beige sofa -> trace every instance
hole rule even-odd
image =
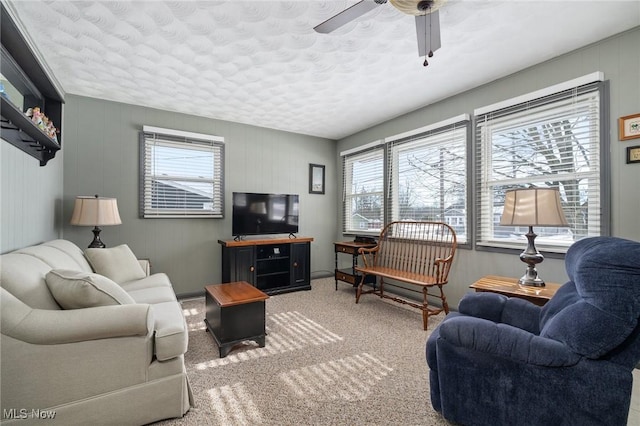
[[[188,330],[181,308],[167,275],[160,273],[149,275],[127,246],[83,251],[69,240],[54,240],[42,244],[25,248],[0,256],[1,316],[0,368],[2,423],[43,424],[37,417],[56,415],[46,424],[144,424],[167,418],[183,416],[192,406],[192,398],[184,363],[188,342]]]

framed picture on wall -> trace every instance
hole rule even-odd
[[[325,166],[316,164],[309,164],[309,193],[314,194],[325,194]]]
[[[619,140],[623,141],[631,139],[640,138],[640,113],[619,118]]]
[[[629,164],[636,163],[640,163],[640,146],[630,146],[632,147],[627,147],[626,153],[627,153],[626,163]]]

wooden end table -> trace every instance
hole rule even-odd
[[[244,281],[230,283],[205,285],[205,302],[206,310],[205,323],[218,345],[220,358],[225,358],[235,345],[247,340],[255,341],[261,347],[265,347],[265,301],[270,296]]]
[[[505,277],[490,275],[481,278],[470,286],[477,292],[492,292],[502,294],[511,297],[518,297],[529,301],[541,307],[549,301],[560,287],[562,285],[555,283],[546,283],[545,287],[522,286],[518,284],[518,278]]]
[[[334,272],[335,280],[335,291],[338,287],[338,281],[346,282],[355,287],[360,284],[361,275],[356,272],[355,268],[358,264],[359,248],[371,248],[377,245],[374,243],[368,243],[349,241],[343,241],[341,242],[334,242],[335,262],[335,268]],[[347,269],[338,269],[338,255],[339,253],[350,255],[352,262],[351,268]],[[365,283],[374,284],[376,283],[376,276],[367,276],[365,279]]]

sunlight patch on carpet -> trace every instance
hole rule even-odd
[[[282,373],[279,377],[291,390],[295,395],[309,405],[313,406],[324,402],[337,400],[354,401],[364,400],[372,393],[376,384],[394,370],[375,357],[365,352],[360,354],[312,365]]]
[[[258,409],[253,402],[249,393],[241,382],[234,384],[211,389],[207,391],[210,401],[210,406],[217,421],[212,422],[212,424],[227,425],[231,424],[244,425],[249,425],[262,424],[263,420]]]
[[[266,314],[266,329],[265,348],[260,348],[252,342],[243,342],[236,351],[223,358],[209,360],[195,365],[196,370],[219,367],[240,362],[304,349],[310,346],[316,346],[338,342],[344,339],[297,311]],[[189,324],[190,330],[193,324]]]
[[[194,316],[200,315],[200,309],[196,308],[183,308],[183,313],[185,317],[186,318]]]
[[[340,341],[344,339],[297,311],[272,314],[267,314],[266,320],[268,325],[267,329],[276,329],[284,335],[288,335],[287,341],[293,344],[297,348],[308,345],[320,345]]]

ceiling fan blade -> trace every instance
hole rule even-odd
[[[329,33],[363,15],[382,4],[387,2],[382,2],[367,0],[362,0],[334,16],[328,19],[315,27],[314,30],[319,33]]]
[[[441,47],[439,12],[438,9],[430,14],[425,15],[415,16],[417,41],[418,41],[418,52],[421,57],[426,56],[430,50],[435,51]]]

